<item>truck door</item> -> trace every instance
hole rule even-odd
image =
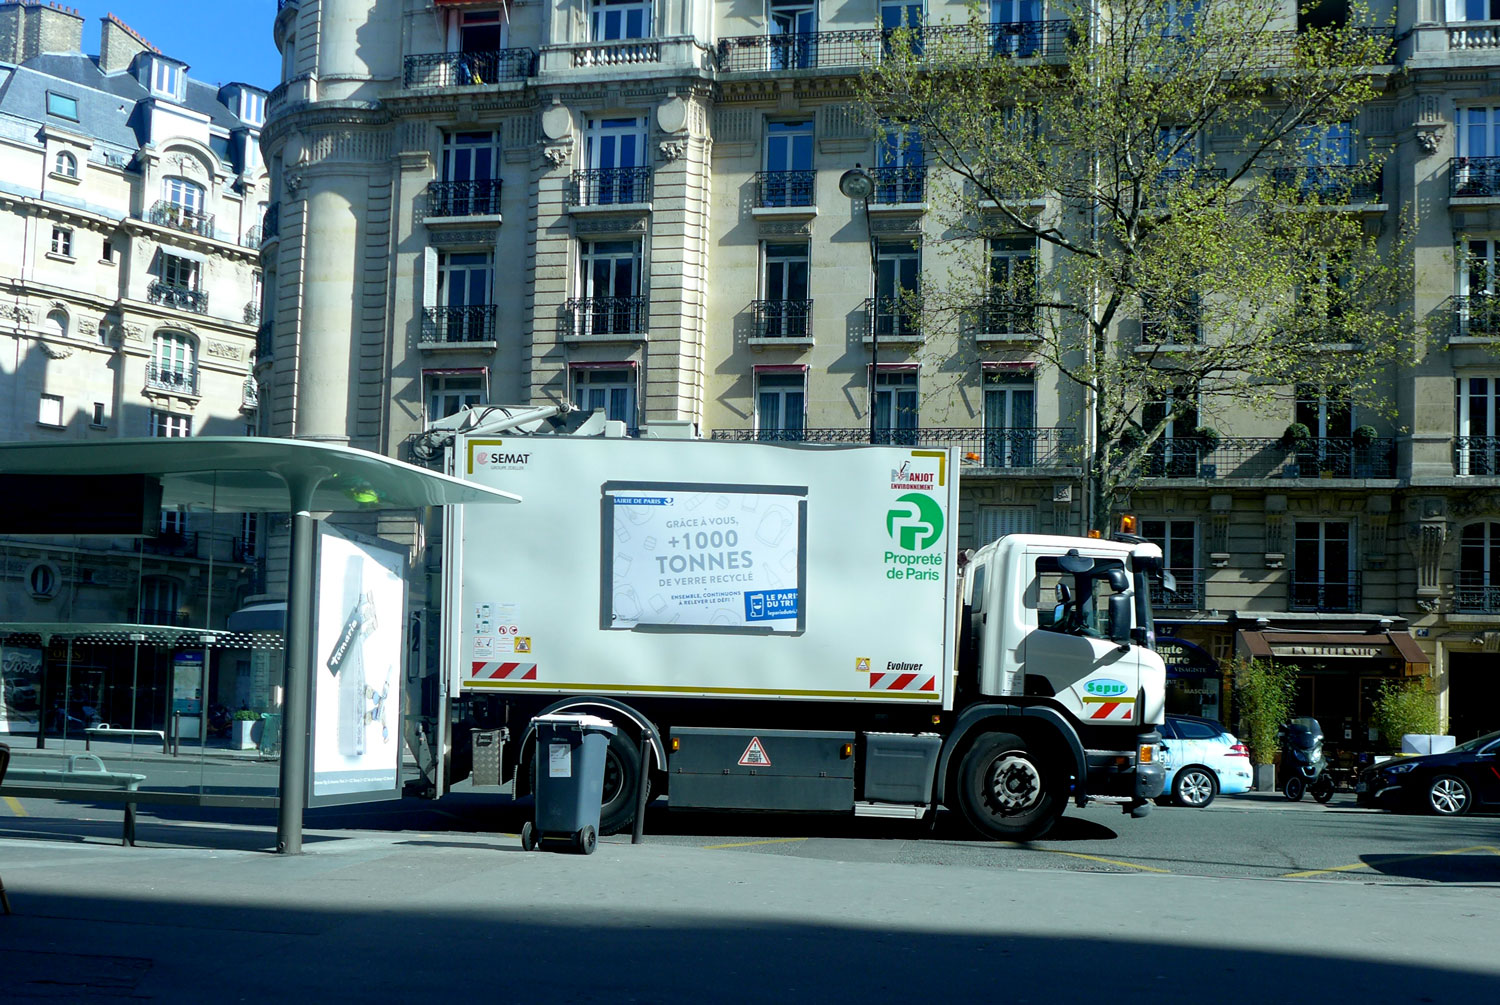
[[[1139,649],[1107,638],[1108,584],[1102,579],[1092,580],[1093,595],[1085,598],[1083,622],[1056,621],[1059,583],[1074,593],[1078,580],[1057,568],[1055,554],[1027,554],[1027,567],[1032,579],[1025,593],[1028,630],[1022,651],[1026,694],[1053,696],[1084,724],[1115,725],[1137,721],[1136,701],[1140,687]],[[1097,558],[1100,568],[1122,564],[1114,558]]]

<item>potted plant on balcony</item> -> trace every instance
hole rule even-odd
[[[245,708],[241,708],[234,713],[231,728],[230,745],[232,749],[244,750],[256,748],[258,742],[259,725],[261,720],[260,714]]]
[[[1313,437],[1308,426],[1299,422],[1293,422],[1284,431],[1280,441],[1282,446],[1295,454],[1295,465],[1292,470],[1297,477],[1317,477],[1318,473],[1317,457],[1313,448]]]
[[[1199,445],[1199,455],[1198,476],[1202,478],[1212,478],[1216,476],[1217,463],[1209,460],[1220,443],[1221,436],[1218,430],[1212,427],[1200,426],[1195,429],[1193,434]]]
[[[1374,468],[1372,446],[1377,437],[1377,430],[1373,426],[1366,424],[1358,427],[1352,432],[1353,450],[1353,464],[1355,477],[1365,478],[1372,477]]]

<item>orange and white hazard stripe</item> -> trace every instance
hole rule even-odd
[[[1112,698],[1084,697],[1086,718],[1092,721],[1133,721],[1135,698]],[[1088,706],[1093,706],[1091,711]]]
[[[869,685],[872,690],[930,692],[936,691],[936,675],[923,675],[915,673],[885,673],[871,672]]]
[[[537,663],[503,662],[472,662],[471,667],[471,679],[498,680],[537,680]]]

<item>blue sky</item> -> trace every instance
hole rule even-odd
[[[272,26],[276,12],[276,0],[235,0],[231,2],[209,2],[205,0],[59,0],[83,16],[83,52],[98,55],[100,20],[106,13],[112,13],[165,54],[190,64],[190,77],[216,85],[238,80],[270,90],[279,83],[279,56],[272,38]]]

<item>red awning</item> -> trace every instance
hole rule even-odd
[[[916,362],[905,362],[901,363],[878,363],[878,370],[882,372],[918,372],[921,368],[921,364]]]
[[[1027,372],[1035,370],[1037,363],[1033,361],[982,361],[981,366],[982,370],[987,371],[1016,372]]]

